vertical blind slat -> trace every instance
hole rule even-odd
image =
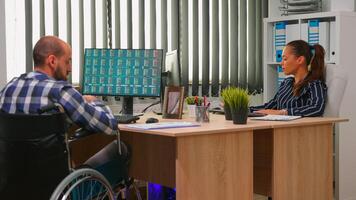
[[[45,34],[45,9],[44,0],[40,0],[40,37],[44,36]],[[67,0],[69,1],[71,0]]]
[[[58,0],[53,0],[53,34],[56,36],[60,35],[59,34],[59,28],[58,13]]]
[[[167,1],[165,0],[161,0],[161,43],[164,55],[167,51],[168,46],[167,39]],[[165,68],[164,69],[165,71]]]
[[[263,0],[262,0],[262,8],[261,10],[262,18],[264,18],[268,16],[268,2]],[[262,91],[263,88],[263,82],[264,80],[262,79],[263,75],[263,69],[261,69],[261,78],[259,80],[259,84],[262,86],[260,87]],[[263,41],[263,38],[261,39],[264,43],[266,41]],[[262,65],[261,67],[263,67]]]
[[[156,47],[156,0],[151,0],[150,3],[150,48],[155,49]]]
[[[132,48],[132,0],[127,0],[127,48],[130,49]]]
[[[202,95],[209,95],[209,34],[209,1],[203,1],[202,4],[202,31],[201,35],[202,39],[202,46],[201,44],[202,50],[202,64]]]
[[[66,22],[66,27],[67,33],[66,31],[67,39],[67,43],[70,45],[72,45],[72,17],[71,4],[71,0],[67,0],[66,3],[66,10],[67,14],[66,17],[67,15]],[[72,83],[72,74],[70,74],[68,78],[68,82]]]
[[[179,7],[178,0],[171,0],[171,8],[169,8],[171,12],[171,21],[170,28],[171,26],[171,31],[170,36],[171,34],[171,39],[170,43],[171,45],[171,49],[168,50],[171,51],[177,49],[178,49],[178,13]]]
[[[102,2],[102,22],[103,30],[102,28],[103,34],[103,47],[106,48],[108,47],[108,28],[107,24],[108,22],[107,13],[108,15],[107,10],[107,0],[101,0]]]
[[[180,53],[179,51],[180,56],[181,70],[181,74],[182,81],[181,83],[183,87],[184,85],[185,91],[185,95],[187,95],[189,91],[189,73],[188,52],[188,42],[189,38],[188,31],[188,0],[181,0],[180,3],[180,49]]]
[[[67,16],[66,22],[67,28],[67,41],[71,46],[72,42],[72,29],[71,24],[72,26],[72,21],[71,4],[71,0],[67,0],[66,4]]]
[[[28,0],[26,1],[25,2],[25,28],[26,32],[25,36],[26,42],[25,46],[26,62],[26,72],[28,72],[32,71],[32,39],[33,35],[32,28],[32,0]]]
[[[219,96],[219,41],[220,43],[219,34],[219,4],[218,0],[212,0],[211,11],[212,9],[211,18],[212,19],[211,26],[212,24],[211,31],[211,40],[210,40],[212,43],[211,47],[212,47],[210,55],[211,57],[212,74],[211,95],[214,96]]]
[[[83,66],[84,52],[84,19],[83,4],[83,0],[79,0],[79,81],[81,84],[82,80]]]
[[[96,42],[97,44],[96,39],[96,3],[95,1],[97,0],[91,0],[91,29],[91,47],[96,48]]]
[[[240,50],[238,55],[239,62],[238,66],[239,70],[239,77],[238,86],[243,87],[247,86],[246,85],[247,77],[247,41],[247,13],[246,8],[247,10],[247,6],[246,0],[240,0],[239,2],[238,11],[239,15],[238,20],[239,27],[238,25],[238,31],[239,39],[238,37],[239,48]]]
[[[120,12],[120,1],[114,1],[115,5],[115,48],[120,48],[121,46],[121,30],[120,25],[121,21]]]
[[[226,0],[222,0],[224,1],[220,1],[221,8],[220,17],[221,28],[220,47],[221,51],[220,55],[221,71],[221,87],[222,89],[228,87],[229,83],[229,62],[228,64],[229,58],[229,42],[228,38],[229,34],[228,29],[228,1]]]
[[[255,12],[256,14],[255,7],[255,0],[248,0],[247,4],[248,10],[247,25],[248,23],[248,32],[247,36],[248,42],[247,47],[248,45],[248,52],[247,79],[248,77],[247,82],[243,83],[245,87],[246,87],[250,90],[255,90],[255,84],[256,64],[255,60],[256,52],[255,46],[256,44],[256,19]]]
[[[192,95],[198,95],[199,91],[199,49],[198,36],[199,32],[198,27],[198,22],[199,18],[198,11],[198,0],[194,0],[192,3],[192,14],[193,12],[192,21],[193,25],[191,26],[193,27],[192,34],[192,39],[193,47],[192,49],[193,53],[192,52],[193,59],[192,57],[193,63],[193,68],[192,87]]]
[[[112,30],[113,27],[112,22],[112,1],[110,0],[106,0],[107,2],[106,11],[107,9],[107,26],[108,48],[113,48],[112,39],[113,41]]]
[[[6,14],[5,1],[0,1],[0,27],[1,25],[0,34],[0,43],[2,44],[2,48],[0,48],[0,65],[2,66],[0,69],[0,87],[2,88],[6,85],[8,76],[7,73],[11,70],[8,70],[7,66],[9,61],[6,59],[8,55],[11,52],[7,52],[7,46],[5,46],[10,44],[6,44],[6,30],[3,28],[1,27],[4,27],[6,23]]]
[[[256,44],[255,42],[256,50],[255,58],[256,68],[255,82],[255,86],[254,90],[256,90],[258,91],[262,86],[261,82],[262,78],[262,34],[262,20],[261,9],[262,4],[261,0],[256,0],[256,9],[255,7],[256,13]]]
[[[242,66],[238,65],[238,61],[242,60],[241,59],[240,57],[236,56],[243,51],[238,51],[238,48],[242,49],[241,48],[240,43],[241,42],[237,39],[241,37],[240,33],[238,31],[238,25],[240,25],[238,21],[238,12],[236,12],[238,9],[238,4],[237,0],[230,0],[229,11],[230,16],[229,21],[229,26],[230,30],[229,35],[229,51],[230,49],[229,56],[230,80],[230,84],[233,86],[237,86],[238,84],[239,79],[238,74],[238,69]]]
[[[139,33],[138,31],[139,48],[145,48],[145,4],[144,0],[139,0],[138,3],[138,7],[139,11],[138,16],[139,14]]]

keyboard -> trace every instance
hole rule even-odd
[[[115,115],[114,117],[118,120],[119,124],[123,124],[136,123],[136,121],[140,119],[138,116],[132,115]]]

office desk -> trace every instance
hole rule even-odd
[[[223,115],[211,115],[210,123],[203,123],[201,127],[152,130],[141,130],[129,129],[124,125],[120,125],[121,139],[131,145],[133,156],[130,171],[130,175],[138,179],[177,188],[177,200],[198,199],[232,199],[253,200],[253,192],[270,195],[274,200],[309,200],[332,200],[332,129],[333,123],[347,120],[332,118],[307,118],[286,122],[273,122],[248,120],[247,125],[233,125],[231,121],[225,121]],[[265,146],[253,147],[262,141]],[[270,142],[264,143],[265,139]]]

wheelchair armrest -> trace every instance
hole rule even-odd
[[[96,134],[98,133],[87,130],[84,128],[79,128],[79,130],[78,128],[70,138],[72,140],[74,140],[86,137],[90,135]]]

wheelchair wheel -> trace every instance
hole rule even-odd
[[[114,194],[109,183],[103,175],[96,171],[92,169],[88,168],[85,168],[76,170],[67,176],[57,187],[51,196],[50,200],[86,200],[97,199],[114,200]]]
[[[132,178],[130,178],[123,184],[116,188],[117,193],[115,195],[117,200],[122,200],[131,199],[135,198],[130,195],[135,195],[136,198],[134,199],[141,200],[142,200],[142,197],[137,185],[138,181],[136,181]]]

